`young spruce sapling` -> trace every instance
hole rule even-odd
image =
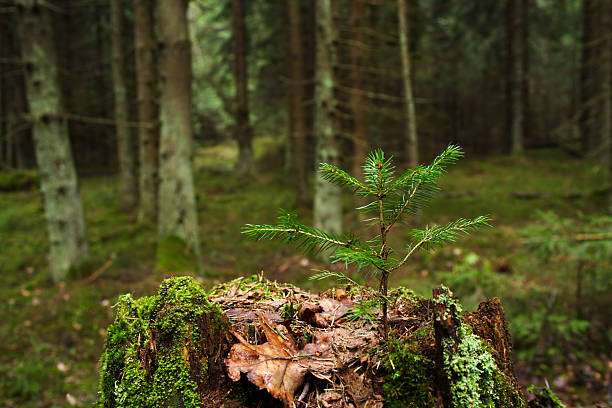
[[[354,194],[366,197],[370,202],[357,210],[368,217],[365,221],[372,227],[376,228],[376,236],[369,240],[363,240],[351,232],[341,236],[301,224],[294,214],[283,211],[278,218],[278,225],[261,225],[247,224],[242,231],[248,236],[257,238],[280,239],[308,250],[330,250],[332,262],[344,262],[346,266],[353,264],[359,269],[370,269],[379,275],[379,296],[382,312],[382,327],[385,338],[388,333],[387,315],[388,299],[388,278],[391,273],[405,265],[408,259],[419,249],[428,250],[456,240],[459,236],[464,235],[479,227],[486,226],[491,219],[487,216],[480,216],[473,219],[459,219],[446,225],[438,226],[428,226],[423,229],[413,229],[411,233],[412,241],[401,251],[388,247],[388,234],[393,227],[399,224],[404,224],[406,217],[417,215],[419,210],[425,206],[439,189],[438,182],[448,167],[464,155],[459,146],[449,145],[431,164],[410,169],[396,177],[392,157],[386,158],[382,150],[375,150],[369,154],[363,166],[363,182],[331,164],[321,163],[319,170],[322,177],[329,181],[353,190]]]

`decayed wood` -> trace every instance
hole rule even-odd
[[[433,300],[418,297],[402,287],[389,293],[389,341],[380,332],[382,314],[380,308],[371,309],[374,318],[351,318],[356,306],[375,295],[370,289],[350,288],[331,290],[317,295],[302,290],[292,285],[269,282],[260,275],[247,279],[241,278],[215,287],[206,295],[209,301],[219,306],[222,316],[207,301],[203,314],[208,320],[196,319],[199,341],[193,342],[187,333],[195,327],[192,319],[186,318],[187,331],[163,332],[164,321],[185,318],[199,303],[184,305],[173,296],[168,296],[169,302],[158,307],[148,323],[152,329],[149,340],[129,339],[127,344],[141,344],[136,350],[141,368],[149,379],[155,377],[160,355],[164,355],[177,340],[182,346],[177,349],[188,366],[191,379],[196,383],[201,407],[251,407],[254,399],[260,402],[260,406],[281,407],[381,408],[392,399],[399,398],[396,402],[409,404],[414,395],[404,389],[397,394],[384,389],[384,381],[398,381],[398,387],[409,389],[421,380],[429,407],[455,406],[450,391],[457,380],[456,375],[444,371],[445,359],[454,355],[463,356],[463,340],[479,338],[490,345],[491,354],[483,353],[489,368],[496,364],[512,389],[518,390],[512,371],[511,346],[503,310],[498,299],[488,299],[474,312],[461,316],[458,303],[447,288],[435,288]],[[502,389],[499,400],[524,403],[521,393],[513,392],[508,399]],[[415,353],[423,365],[416,369],[412,366]],[[391,378],[397,372],[406,377],[405,381]],[[204,293],[193,288],[192,300]],[[462,327],[462,323],[471,326],[471,332]],[[172,282],[161,285],[172,288]],[[177,395],[177,401],[185,396]]]
[[[448,288],[442,287],[437,287],[433,289],[434,306],[434,317],[433,322],[436,347],[435,359],[436,367],[436,375],[437,381],[440,387],[441,393],[445,406],[452,406],[451,387],[451,381],[444,371],[445,361],[444,363],[445,340],[451,340],[450,342],[445,341],[451,345],[446,351],[452,354],[456,353],[459,341],[458,334],[461,325],[461,321],[455,304],[448,301],[454,298],[453,294]]]

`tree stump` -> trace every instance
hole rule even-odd
[[[294,407],[365,408],[400,407],[525,407],[526,402],[512,372],[511,350],[506,323],[499,299],[485,300],[476,311],[462,316],[460,304],[447,288],[435,288],[433,299],[422,298],[405,288],[394,289],[389,295],[389,336],[387,341],[380,331],[380,309],[373,300],[377,294],[368,289],[352,287],[330,290],[315,296],[292,285],[267,281],[260,275],[220,284],[206,294],[192,277],[172,278],[163,282],[157,295],[138,299],[125,295],[120,298],[115,321],[108,329],[105,350],[102,356],[99,407]]]

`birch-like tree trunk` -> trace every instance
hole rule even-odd
[[[298,205],[305,205],[308,201],[307,149],[305,85],[304,68],[304,56],[301,30],[302,24],[301,19],[300,0],[287,0],[288,15],[289,53],[288,52],[289,77],[287,89],[289,102],[289,141],[290,155],[289,166],[297,196]]]
[[[138,102],[138,113],[140,125],[139,130],[139,159],[140,163],[139,180],[139,218],[148,221],[155,221],[157,217],[158,163],[159,130],[158,117],[159,113],[158,100],[157,47],[154,29],[154,5],[153,0],[136,0],[134,4],[134,18],[135,58],[137,80]]]
[[[122,0],[110,0],[111,10],[112,44],[112,61],[113,83],[115,110],[115,124],[119,161],[121,205],[126,211],[133,208],[137,205],[138,195],[137,160],[132,132],[127,125],[129,114],[128,108],[125,63],[124,20],[124,6]]]
[[[409,37],[410,33],[407,11],[406,0],[398,0],[398,20],[399,37],[402,67],[402,78],[404,94],[404,105],[406,122],[405,127],[405,138],[407,162],[410,167],[416,167],[418,162],[418,141],[416,120],[415,105],[412,87],[412,80],[410,50],[410,41]]]
[[[254,164],[252,143],[253,133],[249,118],[248,93],[247,45],[245,18],[245,7],[244,0],[232,0],[233,14],[233,24],[235,60],[236,109],[235,114],[236,130],[236,137],[238,142],[239,154],[236,170],[239,178],[248,178],[254,173]]]
[[[316,0],[316,41],[315,90],[315,134],[317,139],[315,169],[318,169],[319,163],[339,164],[339,152],[336,131],[336,101],[334,95],[334,79],[333,72],[337,59],[337,33],[334,25],[331,0]],[[342,229],[342,196],[340,187],[324,180],[317,174],[314,191],[314,206],[313,215],[315,227],[331,232],[340,233]]]
[[[159,190],[159,208],[158,227],[160,243],[175,237],[183,240],[196,259],[197,267],[201,269],[198,223],[193,176],[193,134],[191,118],[192,103],[191,98],[191,52],[188,32],[187,11],[188,0],[158,0],[158,12],[160,51],[160,81],[161,85],[160,106],[160,116],[161,122],[159,168],[160,183]]]
[[[40,0],[19,0],[19,26],[22,58],[25,68],[27,97],[30,110],[36,154],[39,169],[41,186],[45,204],[45,213],[48,225],[50,246],[50,269],[53,280],[57,282],[64,279],[70,268],[85,260],[88,256],[88,247],[82,207],[70,145],[66,121],[61,117],[62,109],[56,50],[53,41],[52,23],[49,8]]]

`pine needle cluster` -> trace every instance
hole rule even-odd
[[[409,258],[419,249],[430,250],[454,241],[458,238],[480,227],[488,225],[489,216],[481,216],[471,219],[459,219],[444,225],[427,226],[423,229],[413,229],[410,234],[413,240],[400,251],[394,250],[387,245],[387,238],[391,228],[399,224],[405,224],[407,217],[417,215],[420,210],[429,203],[439,189],[438,182],[448,166],[454,163],[464,155],[461,148],[455,145],[449,145],[432,163],[414,168],[397,175],[391,157],[386,157],[382,150],[378,149],[369,154],[363,166],[363,182],[333,165],[325,163],[320,164],[319,172],[324,179],[352,190],[354,194],[368,198],[369,203],[357,209],[364,217],[369,226],[375,228],[378,234],[372,239],[364,240],[352,233],[337,235],[301,224],[292,213],[282,211],[276,225],[261,225],[247,224],[242,231],[245,235],[259,239],[280,239],[309,251],[331,251],[332,262],[342,262],[346,265],[355,265],[359,270],[366,269],[377,272],[379,276],[379,292],[383,315],[382,319],[384,334],[387,335],[387,302],[388,278],[391,273],[405,265]]]

